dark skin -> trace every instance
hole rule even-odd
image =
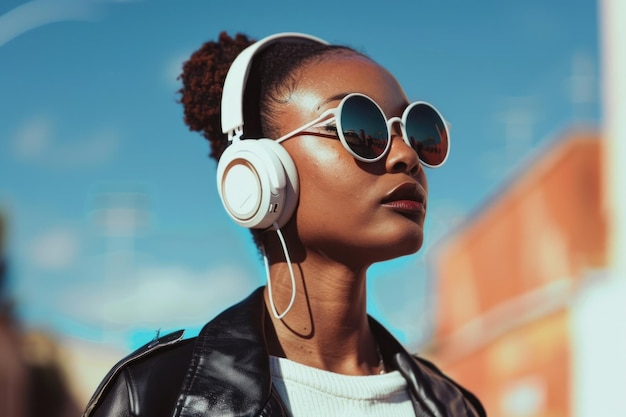
[[[374,263],[417,252],[422,244],[426,203],[417,203],[402,197],[389,198],[398,187],[414,190],[425,198],[427,194],[426,177],[416,153],[401,139],[399,126],[394,125],[391,149],[383,159],[374,163],[365,163],[355,160],[336,139],[331,139],[322,127],[282,142],[294,161],[300,177],[300,197],[296,213],[283,229],[296,278],[297,295],[294,306],[281,321],[270,315],[271,325],[267,333],[270,354],[285,357],[302,364],[346,375],[372,375],[380,372],[377,345],[369,328],[366,306],[366,270]],[[379,104],[387,117],[400,116],[408,104],[405,93],[392,75],[382,67],[365,57],[355,54],[332,55],[326,59],[306,65],[299,71],[297,85],[276,113],[275,120],[281,135],[291,131],[314,119],[326,110],[337,106],[344,95],[354,92],[366,94]],[[291,278],[276,233],[267,231],[262,238],[269,260],[274,299],[279,313],[286,308],[291,297]],[[269,309],[268,293],[266,289],[266,303]]]

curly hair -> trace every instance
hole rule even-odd
[[[245,122],[243,138],[277,137],[279,132],[276,121],[277,106],[284,102],[298,85],[298,71],[306,64],[315,59],[322,60],[335,54],[362,54],[348,47],[322,44],[314,41],[300,40],[296,42],[277,42],[268,46],[256,54],[251,65],[244,93],[243,115]],[[185,62],[180,76],[183,86],[178,92],[181,96],[180,101],[184,108],[184,120],[190,130],[200,132],[210,143],[210,156],[218,161],[228,144],[227,135],[222,133],[221,124],[221,101],[224,82],[229,69],[238,54],[254,42],[248,36],[239,33],[232,37],[222,31],[217,42],[211,41],[205,43]],[[261,231],[252,229],[253,239],[257,247],[261,247]]]
[[[224,31],[219,36],[218,42],[210,41],[205,43],[191,55],[190,59],[184,63],[182,73],[178,78],[182,81],[183,87],[178,91],[181,96],[180,101],[184,109],[184,120],[190,130],[201,132],[211,145],[211,156],[218,160],[225,146],[222,140],[222,134],[220,124],[220,109],[223,84],[231,64],[239,53],[254,42],[245,35],[239,33],[233,39]]]
[[[296,71],[315,58],[321,60],[330,55],[337,53],[359,53],[349,47],[323,44],[312,41],[300,40],[296,42],[277,42],[265,48],[255,55],[249,74],[244,94],[244,107],[243,111],[245,123],[244,136],[248,138],[271,137],[277,134],[277,130],[274,117],[277,104],[284,102],[285,98],[297,85]],[[255,42],[246,35],[239,33],[232,37],[222,31],[217,41],[206,42],[185,62],[180,77],[183,85],[179,92],[184,109],[184,120],[190,130],[201,132],[210,143],[211,149],[210,156],[218,160],[227,145],[227,136],[221,132],[221,101],[224,81],[232,63],[239,53]]]

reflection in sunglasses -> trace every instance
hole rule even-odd
[[[386,148],[386,141],[376,137],[374,137],[369,134],[363,128],[359,128],[358,133],[354,129],[343,130],[343,138],[350,149],[354,152],[364,157],[374,158],[382,154]]]

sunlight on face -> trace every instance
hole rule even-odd
[[[321,99],[320,95],[317,91],[313,90],[307,90],[297,89],[291,96],[291,102],[298,106],[303,112],[310,112],[313,114],[318,110]]]

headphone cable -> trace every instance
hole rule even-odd
[[[269,295],[270,306],[273,314],[276,319],[281,320],[285,317],[292,307],[295,301],[296,293],[296,289],[295,276],[288,251],[287,246],[281,231],[277,223],[273,224],[279,238],[285,259],[286,260],[290,275],[292,287],[292,292],[290,301],[287,307],[280,315],[277,310],[273,299],[269,263],[264,247],[262,247],[262,250],[267,280]]]

